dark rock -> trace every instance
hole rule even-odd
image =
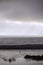
[[[12,62],[11,58],[10,60],[9,58],[9,62]]]
[[[27,55],[23,58],[30,59],[31,59],[31,56],[29,55]]]
[[[43,55],[39,56],[41,55],[34,56],[36,55],[30,56],[32,55],[27,55],[23,58],[27,59],[31,59],[34,60],[39,61],[43,60]]]

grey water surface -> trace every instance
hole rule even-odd
[[[17,37],[19,38],[15,37],[3,37],[1,38],[0,36],[0,45],[19,45],[32,44],[43,44],[43,37]]]

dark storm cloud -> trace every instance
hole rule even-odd
[[[9,19],[24,20],[32,20],[30,19],[35,20],[39,20],[43,19],[43,0],[11,0],[13,1],[9,0],[9,1],[6,0],[3,4],[1,1],[0,8],[0,12],[2,15],[3,16]]]

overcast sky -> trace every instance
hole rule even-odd
[[[0,35],[6,35],[10,36],[8,35],[13,36],[43,36],[43,0],[11,0],[13,1],[9,0],[11,1],[8,1],[4,2],[6,1],[2,2],[1,0],[0,5]]]
[[[35,21],[31,22],[32,21],[28,22],[29,21],[26,22],[22,21],[24,22],[20,21],[12,21],[5,19],[0,19],[0,35],[7,35],[20,36],[35,36],[39,35],[37,36],[41,35],[42,37],[43,33],[43,22],[39,22]]]

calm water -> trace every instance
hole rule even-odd
[[[0,65],[35,65],[33,64],[38,65],[43,65],[43,61],[39,61],[37,62],[38,61],[28,60],[24,59],[24,57],[26,54],[33,55],[42,55],[43,54],[43,50],[0,50]],[[1,58],[8,58],[6,59],[11,58],[15,58],[17,60],[10,63],[7,61],[5,61]]]
[[[11,37],[7,38],[8,37],[4,38],[0,38],[0,45],[17,45],[30,44],[43,44],[43,37],[30,37],[28,38],[29,37],[25,38],[27,37],[22,38],[24,37],[20,38],[11,38],[13,37],[9,38]]]

